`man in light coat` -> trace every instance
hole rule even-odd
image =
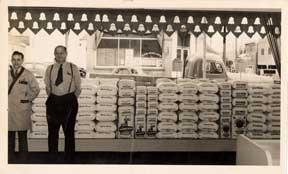
[[[38,95],[40,91],[39,85],[36,79],[33,74],[22,66],[24,60],[24,56],[22,52],[14,51],[11,60],[12,64],[8,73],[8,89],[9,87],[8,96],[8,148],[9,156],[13,157],[15,150],[15,139],[16,131],[18,134],[19,148],[19,152],[23,153],[28,152],[27,131],[31,128],[32,122],[31,123],[32,106],[32,102]]]

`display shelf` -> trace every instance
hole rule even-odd
[[[212,140],[195,140],[173,139],[76,139],[76,151],[92,151],[99,152],[103,151],[112,152],[169,152],[177,152],[175,151],[184,152],[226,152],[231,152],[236,151],[236,140],[226,140],[222,139]],[[48,151],[48,139],[29,139],[29,151],[34,152],[44,151]],[[64,139],[59,139],[59,151],[63,151],[64,147]]]

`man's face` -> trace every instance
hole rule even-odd
[[[14,55],[13,57],[12,55],[11,63],[12,61],[12,65],[14,69],[19,69],[22,65],[24,60],[23,60],[21,55]]]
[[[66,53],[64,48],[58,47],[57,49],[56,47],[54,54],[56,62],[60,63],[64,63],[66,61],[67,53]]]

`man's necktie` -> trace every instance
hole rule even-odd
[[[63,82],[63,73],[62,64],[61,64],[58,71],[57,77],[55,83],[56,87],[57,86]]]

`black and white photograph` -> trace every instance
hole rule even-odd
[[[21,165],[68,166],[97,165],[142,166],[175,166],[190,167],[186,172],[193,170],[193,166],[204,166],[215,167],[225,166],[231,168],[254,166],[275,167],[275,174],[282,173],[287,169],[286,159],[287,133],[287,77],[285,59],[287,55],[286,41],[287,35],[287,1],[256,1],[250,6],[239,1],[239,6],[225,4],[226,0],[216,1],[208,0],[191,2],[186,0],[170,1],[113,0],[109,1],[98,0],[73,1],[0,0],[1,8],[5,12],[1,21],[1,31],[5,45],[1,74],[4,83],[1,87],[1,96],[6,102],[1,106],[4,129],[1,128],[5,140],[1,145],[6,157],[3,162],[11,168]],[[136,169],[128,173],[138,173]]]

